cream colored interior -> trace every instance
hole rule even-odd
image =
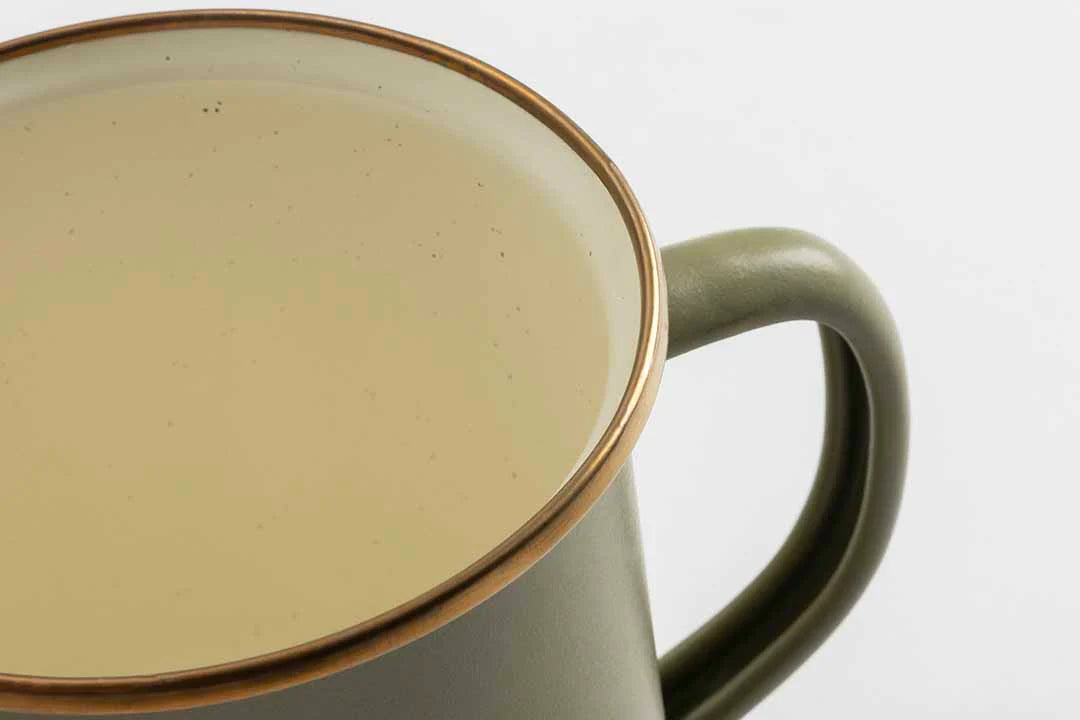
[[[334,632],[390,609],[462,570],[520,526],[560,487],[600,437],[627,386],[638,338],[641,302],[634,250],[616,206],[594,173],[552,131],[501,95],[441,66],[394,51],[315,34],[248,29],[201,29],[140,34],[66,46],[0,63],[0,432],[11,443],[0,463],[0,538],[9,549],[0,601],[0,672],[66,676],[143,674],[216,664],[277,650]]]

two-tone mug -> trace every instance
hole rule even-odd
[[[73,676],[0,669],[0,717],[39,714],[104,717],[131,713],[190,720],[409,718],[709,718],[742,715],[795,669],[842,619],[874,572],[888,540],[900,499],[908,430],[904,368],[893,323],[878,293],[851,261],[826,243],[801,231],[761,228],[724,233],[657,250],[636,200],[615,166],[577,126],[543,98],[494,68],[449,48],[391,30],[332,18],[281,12],[235,10],[170,12],[87,23],[0,43],[0,117],[58,97],[91,97],[110,88],[194,77],[318,87],[370,99],[381,107],[418,110],[543,184],[550,199],[577,229],[583,251],[572,263],[587,266],[605,319],[614,385],[602,399],[602,423],[566,480],[504,539],[409,599],[334,632],[258,654],[196,667],[155,667],[153,672]],[[827,377],[827,429],[820,467],[810,498],[790,537],[770,564],[733,603],[665,657],[656,658],[641,562],[630,454],[649,413],[666,359],[731,335],[791,319],[819,322]],[[186,122],[214,122],[232,110],[226,100],[208,100]],[[371,169],[393,176],[390,135]],[[42,642],[65,647],[60,619],[43,627]],[[16,152],[0,161],[8,177],[30,173]],[[515,262],[529,263],[543,244],[517,243]],[[342,204],[332,221],[364,223],[364,217]],[[416,256],[437,263],[443,250],[424,247]],[[356,548],[340,545],[325,551],[347,559]],[[557,277],[546,286],[552,299],[565,290]],[[34,544],[18,551],[33,571]],[[409,212],[424,215],[426,199],[413,199]],[[24,620],[10,616],[0,623],[9,632]],[[491,246],[490,267],[507,258]],[[17,245],[0,238],[0,258]],[[19,576],[3,573],[9,592]],[[189,283],[211,283],[196,272]],[[415,282],[406,268],[401,285]],[[27,121],[25,141],[37,130]],[[335,182],[315,173],[313,183]],[[92,660],[94,647],[78,650]]]

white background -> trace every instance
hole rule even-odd
[[[492,63],[530,85],[559,105],[607,150],[634,186],[660,244],[736,226],[772,224],[802,227],[831,239],[876,277],[898,320],[910,365],[913,422],[909,483],[893,545],[874,583],[844,625],[810,661],[751,715],[756,718],[1080,718],[1077,683],[1080,598],[1080,474],[1075,445],[1080,438],[1080,219],[1080,5],[1074,2],[673,2],[545,2],[372,0],[307,2],[265,6],[309,10],[374,22],[442,41]],[[765,563],[791,525],[809,486],[822,422],[821,366],[811,326],[775,327],[692,354],[668,366],[661,397],[636,456],[642,519],[658,646],[665,650],[733,596]],[[99,16],[160,9],[152,2],[33,0],[0,9],[0,39]]]

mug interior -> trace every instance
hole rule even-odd
[[[383,45],[323,34],[254,27],[196,27],[119,35],[54,47],[0,62],[0,115],[31,110],[37,105],[65,98],[106,93],[117,88],[206,79],[222,82],[284,83],[348,94],[384,112],[423,118],[469,146],[481,147],[519,170],[549,209],[574,228],[581,251],[577,259],[592,282],[606,321],[606,385],[580,451],[560,477],[552,477],[544,500],[506,519],[509,528],[522,528],[565,488],[567,480],[582,476],[606,434],[626,419],[618,417],[635,385],[635,366],[641,362],[642,344],[656,339],[642,334],[654,318],[643,318],[649,305],[644,288],[640,239],[633,236],[625,212],[597,173],[564,139],[522,105],[459,69]],[[508,540],[504,532],[480,540],[484,550],[441,569],[414,596],[441,586]],[[245,659],[238,657],[213,657],[193,665],[151,667],[148,672],[169,672]],[[543,254],[543,245],[517,242],[510,236],[500,238],[528,263],[530,253]],[[305,641],[345,631],[349,624],[335,621]],[[563,291],[558,275],[549,278],[552,297]],[[501,272],[497,256],[489,255],[489,274]],[[411,598],[401,598],[379,611],[388,613]],[[424,212],[424,198],[418,199],[415,212]],[[268,654],[286,648],[269,647]]]

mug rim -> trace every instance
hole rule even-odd
[[[441,65],[493,90],[529,113],[565,142],[600,180],[618,208],[634,248],[641,296],[640,327],[633,366],[620,402],[604,432],[559,491],[510,536],[461,571],[401,605],[338,632],[270,653],[205,667],[152,674],[104,677],[53,677],[0,673],[0,709],[81,714],[140,712],[183,709],[250,697],[323,677],[360,664],[423,637],[469,611],[517,578],[555,546],[591,508],[627,461],[652,406],[658,388],[667,340],[666,290],[659,257],[641,209],[620,171],[594,141],[560,110],[525,85],[492,66],[439,43],[372,24],[294,11],[212,9],[171,11],[121,16],[63,26],[0,43],[0,63],[59,46],[136,33],[220,27],[258,28],[329,35],[386,48]]]

